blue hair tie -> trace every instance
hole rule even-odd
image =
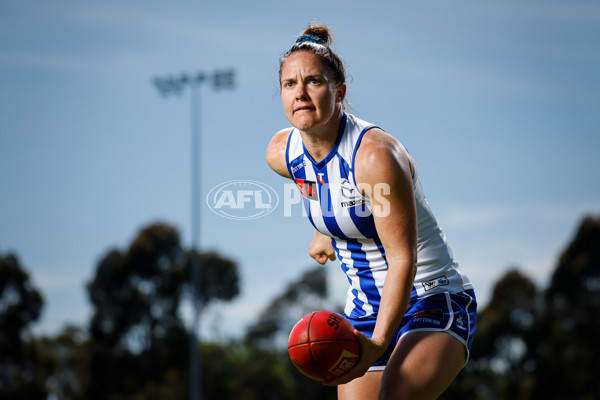
[[[302,35],[297,38],[296,43],[310,42],[322,45],[325,45],[325,41],[322,40],[312,35],[304,34],[306,35]]]

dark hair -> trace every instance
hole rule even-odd
[[[330,71],[333,75],[335,84],[345,84],[346,80],[345,67],[340,57],[331,50],[330,45],[333,41],[333,37],[327,26],[320,24],[314,24],[308,26],[298,38],[294,45],[290,49],[286,51],[280,59],[279,76],[281,81],[282,66],[286,59],[293,53],[300,50],[308,50],[321,57],[324,64]]]

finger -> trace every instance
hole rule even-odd
[[[310,251],[309,252],[309,256],[318,262],[321,263],[322,254]]]
[[[369,341],[370,340],[365,334],[361,332],[356,329],[354,329],[353,332],[355,338],[361,343],[361,348],[364,343]]]
[[[353,367],[350,371],[342,376],[328,381],[324,381],[323,384],[327,386],[336,386],[347,383],[355,379],[364,375],[368,369],[368,366],[362,366],[360,362]]]
[[[332,380],[326,381],[323,382],[323,385],[328,386],[336,386],[347,383],[354,379],[355,377],[350,375],[350,373],[348,373],[343,376]]]

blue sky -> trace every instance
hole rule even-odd
[[[190,244],[190,93],[163,99],[150,81],[155,77],[228,68],[236,69],[236,88],[225,92],[201,88],[202,186],[203,198],[215,186],[231,180],[254,180],[270,186],[283,197],[285,181],[270,171],[263,157],[271,134],[288,125],[280,105],[277,79],[278,59],[310,20],[318,20],[333,27],[335,47],[346,63],[350,77],[348,91],[354,114],[378,125],[402,141],[414,157],[430,203],[459,262],[475,284],[481,303],[485,304],[495,281],[511,266],[518,266],[542,288],[584,214],[600,214],[600,79],[600,51],[600,5],[594,1],[363,1],[291,2],[283,1],[233,2],[61,1],[45,2],[3,0],[0,9],[0,253],[15,252],[45,296],[46,306],[35,331],[55,334],[65,323],[86,324],[91,312],[84,285],[92,278],[97,262],[110,248],[125,248],[141,227],[160,220],[180,228],[185,245]],[[286,218],[282,206],[263,218],[244,221],[227,219],[213,213],[201,202],[201,249],[213,249],[239,262],[243,293],[237,301],[208,312],[204,329],[222,337],[238,333],[289,282],[313,264],[306,254],[313,230],[298,211]],[[333,294],[341,300],[345,293],[345,280],[337,264],[329,265]]]

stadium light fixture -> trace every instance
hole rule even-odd
[[[210,84],[214,90],[231,89],[235,87],[235,72],[232,68],[223,70],[218,70],[211,74],[207,74],[203,72],[198,72],[191,74],[182,74],[178,76],[156,77],[152,79],[152,83],[163,97],[168,97],[172,95],[181,96],[186,88],[190,88],[191,112],[191,231],[192,256],[190,261],[191,273],[191,284],[197,301],[193,302],[194,306],[194,314],[193,323],[190,335],[190,396],[190,400],[198,400],[202,398],[202,365],[200,343],[200,326],[202,309],[201,290],[201,264],[198,256],[200,245],[200,209],[199,205],[201,182],[200,160],[201,154],[200,113],[200,87],[204,84]]]

